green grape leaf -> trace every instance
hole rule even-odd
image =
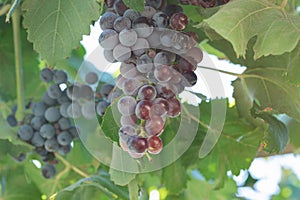
[[[245,57],[246,53],[247,45],[250,39],[257,36],[257,40],[254,46],[254,58],[257,59],[263,56],[274,55],[280,55],[286,52],[291,52],[296,46],[300,38],[300,20],[299,16],[287,14],[280,9],[280,7],[264,0],[260,1],[254,0],[236,0],[224,6],[214,15],[205,21],[208,25],[224,38],[232,43],[237,56],[241,56]]]
[[[145,2],[145,0],[124,0],[122,1],[126,4],[125,5],[132,9],[137,10],[135,11],[142,12],[144,10]]]
[[[74,141],[74,145],[71,152],[68,154],[66,158],[74,165],[77,166],[84,165],[88,165],[92,163],[94,159],[93,158],[93,157],[86,149],[83,145],[81,141],[77,140],[78,141]]]
[[[89,26],[91,22],[99,17],[99,6],[96,1],[92,0],[85,1],[77,0],[67,0],[63,1],[57,0],[50,1],[44,0],[28,0],[23,3],[22,8],[24,12],[23,16],[24,18],[23,24],[28,33],[28,40],[33,43],[34,48],[41,56],[44,59],[51,65],[55,65],[59,60],[64,59],[70,55],[72,50],[78,46],[83,34],[89,34]]]

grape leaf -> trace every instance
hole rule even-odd
[[[73,165],[78,166],[83,165],[87,165],[91,164],[93,160],[93,156],[89,153],[83,145],[81,141],[74,141],[74,145],[71,152],[67,155],[67,158]]]
[[[24,12],[24,19],[23,24],[28,32],[28,40],[33,43],[34,49],[39,52],[42,58],[46,60],[51,65],[55,65],[59,60],[64,59],[70,55],[72,50],[78,46],[83,34],[89,34],[89,26],[92,20],[96,20],[99,16],[99,5],[93,0],[84,1],[78,0],[63,0],[65,1],[55,0],[50,1],[44,0],[28,0],[23,3],[22,8]]]
[[[291,15],[284,13],[279,6],[271,4],[270,2],[264,0],[260,1],[254,0],[236,0],[226,5],[210,18],[205,21],[208,25],[224,38],[231,42],[235,51],[237,56],[241,56],[245,57],[248,41],[255,36],[257,36],[257,40],[254,46],[254,58],[256,59],[263,56],[274,55],[280,55],[286,52],[291,52],[296,46],[300,38],[300,20],[299,16]]]
[[[135,11],[142,12],[144,10],[145,2],[145,0],[124,0],[122,1],[126,4],[125,5],[132,9],[137,10]]]

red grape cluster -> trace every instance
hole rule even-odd
[[[231,0],[179,0],[180,3],[184,5],[189,5],[200,6],[200,4],[203,8],[207,8],[223,5],[229,2]]]
[[[183,13],[183,9],[179,6],[174,4],[168,4],[163,0],[146,0],[145,7],[141,13],[127,7],[122,0],[106,0],[107,12],[103,14],[100,20],[100,26],[103,31],[99,38],[99,43],[104,49],[104,56],[110,62],[121,62],[120,69],[120,74],[116,82],[117,87],[123,91],[124,96],[118,100],[118,110],[122,114],[121,121],[122,126],[119,131],[119,143],[123,150],[128,152],[134,158],[141,158],[148,152],[151,154],[157,154],[161,152],[163,146],[162,141],[159,136],[164,132],[166,117],[176,117],[180,115],[181,111],[181,104],[177,97],[186,87],[190,87],[196,84],[197,78],[195,71],[198,63],[202,61],[203,55],[201,50],[195,46],[198,42],[197,34],[193,32],[183,32],[188,24],[188,17]]]

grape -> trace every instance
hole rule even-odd
[[[94,92],[92,88],[88,85],[82,85],[80,86],[79,95],[80,97],[85,99],[90,100],[94,98]]]
[[[153,67],[152,59],[146,54],[144,54],[138,59],[136,68],[139,72],[143,73],[147,73],[151,71],[152,71]]]
[[[6,120],[9,125],[9,126],[14,127],[18,125],[18,122],[16,118],[13,114],[9,115],[8,115],[6,119]]]
[[[168,99],[174,97],[176,92],[174,88],[170,88],[172,87],[169,85],[165,85],[157,84],[156,87],[157,93],[159,97],[164,97],[162,98]]]
[[[79,129],[77,127],[73,126],[69,128],[68,130],[69,134],[73,137],[71,138],[78,138],[79,136]]]
[[[55,135],[55,129],[53,125],[49,124],[45,124],[41,126],[39,134],[44,138],[50,139],[51,138]]]
[[[126,143],[126,141],[124,141],[120,136],[119,141],[120,146],[123,150],[124,151],[128,151],[128,147]]]
[[[44,118],[45,117],[39,117],[35,116],[31,121],[31,127],[36,130],[39,130],[44,123],[46,122]]]
[[[82,113],[81,112],[81,107],[79,103],[77,102],[72,102],[72,104],[70,104],[67,110],[67,112],[70,118],[72,118],[76,119],[80,117]]]
[[[117,17],[117,15],[115,13],[111,12],[107,12],[101,16],[100,21],[100,26],[102,30],[109,29],[113,29],[113,25],[115,20]]]
[[[162,0],[146,0],[146,6],[150,6],[156,9],[159,9],[160,8],[162,4]]]
[[[128,136],[133,136],[137,135],[136,130],[133,126],[127,125],[123,126],[119,129],[119,134],[120,138],[124,139],[126,142],[128,138]]]
[[[152,19],[153,15],[156,13],[156,9],[153,7],[149,6],[145,6],[144,9],[141,14],[142,16],[148,18],[148,19]]]
[[[57,103],[55,99],[51,98],[48,94],[48,92],[45,92],[42,97],[42,100],[46,105],[51,106],[55,105]]]
[[[36,147],[41,147],[44,145],[44,141],[45,143],[43,136],[42,138],[39,132],[35,132],[31,140],[32,145]]]
[[[133,97],[129,96],[123,96],[125,97],[120,98],[118,102],[118,109],[121,114],[126,116],[131,115],[135,113],[136,101]]]
[[[99,44],[106,50],[110,50],[114,49],[117,44],[119,43],[118,34],[115,30],[109,29],[107,29],[103,31],[100,36],[98,42],[99,40]]]
[[[162,141],[159,137],[155,136],[153,136],[149,138],[148,141],[148,152],[152,154],[159,154],[162,150],[163,146]]]
[[[169,105],[168,107],[168,101],[166,99],[160,98],[156,98],[153,102],[153,106],[151,107],[150,114],[152,116],[156,115],[159,116],[165,116],[163,115],[167,114],[169,107],[168,109]]]
[[[126,17],[121,17],[121,16],[117,18],[114,22],[114,30],[118,32],[120,32],[125,29],[130,29],[131,27],[131,23],[130,19],[129,19]]]
[[[149,81],[155,84],[159,83],[158,82],[155,77],[154,75],[154,71],[151,71],[147,73],[147,77]]]
[[[108,97],[109,98],[107,98],[109,102],[114,102],[115,100],[116,99],[122,95],[122,92],[117,90],[112,92],[111,92]]]
[[[139,17],[140,15],[138,12],[132,9],[129,9],[125,11],[123,16],[126,17],[132,21],[133,21]]]
[[[71,126],[71,122],[69,118],[61,117],[63,118],[59,119],[58,124],[59,124],[60,130],[66,130],[70,128]]]
[[[184,34],[188,34],[186,35],[190,36],[190,40],[191,46],[194,46],[199,43],[199,39],[198,35],[194,32],[187,32]]]
[[[121,120],[120,121],[122,126],[124,126],[129,125],[134,127],[137,123],[138,119],[136,116],[137,115],[132,115],[126,116],[122,115],[121,118]]]
[[[187,50],[191,48],[191,46],[190,37],[187,35],[180,32],[175,32],[172,38],[174,45],[173,47],[176,49],[178,54],[181,54],[186,53]]]
[[[34,103],[32,109],[32,113],[36,116],[43,116],[46,109],[46,105],[42,102],[36,102],[38,103]]]
[[[133,21],[132,26],[137,33],[139,38],[146,38],[152,34],[153,30],[152,24],[150,24],[147,18],[142,16],[140,17],[139,17],[135,20]]]
[[[181,104],[179,100],[175,98],[170,98],[169,100],[168,98],[168,103],[169,109],[167,115],[170,117],[176,117],[180,114],[181,110]]]
[[[70,100],[67,94],[67,90],[64,90],[62,93],[62,94],[57,100],[58,103],[61,104],[70,102],[71,98]]]
[[[98,115],[102,116],[104,115],[106,110],[109,105],[109,103],[103,100],[102,100],[98,102],[96,109]]]
[[[154,26],[156,27],[163,28],[167,28],[169,24],[169,19],[168,15],[167,15],[163,12],[158,12],[154,14],[152,18]]]
[[[47,91],[49,97],[53,99],[58,99],[62,94],[62,92],[58,84],[54,84],[50,86]]]
[[[14,161],[15,159],[17,162],[21,162],[25,160],[26,158],[26,154],[22,153],[21,153],[17,155],[12,154],[11,156],[13,157]]]
[[[100,89],[100,92],[101,96],[107,98],[110,93],[111,93],[114,88],[114,86],[110,84],[109,84],[105,83],[107,84],[102,85]]]
[[[168,5],[167,5],[165,9],[165,13],[170,17],[174,14],[176,13],[180,13],[184,11],[183,10],[182,7],[179,6],[175,4],[170,4]]]
[[[48,151],[43,147],[36,147],[34,150],[34,152],[41,156],[44,156],[48,154]]]
[[[162,117],[160,116],[151,116],[151,118],[150,119],[146,121],[145,126],[145,131],[151,136],[158,135],[162,133],[164,129],[164,121]]]
[[[188,23],[188,17],[183,13],[176,13],[172,15],[170,19],[170,25],[172,29],[179,31],[183,30],[187,27]]]
[[[131,57],[131,49],[128,47],[123,46],[122,44],[119,44],[114,48],[113,53],[114,58],[120,62],[123,62],[127,60]]]
[[[168,47],[168,48],[173,46],[174,44],[173,37],[175,33],[173,33],[175,32],[168,29],[164,30],[160,35],[158,41],[162,42],[161,43],[164,47]]]
[[[49,152],[55,152],[59,147],[59,145],[56,139],[57,138],[50,138],[52,139],[48,139],[46,140],[44,145],[46,150]]]
[[[199,63],[201,62],[203,58],[203,54],[202,50],[196,47],[193,47],[185,54],[191,57],[198,63]]]
[[[139,153],[143,153],[147,150],[148,146],[148,142],[146,138],[139,137],[135,136],[131,136],[127,143],[128,148],[130,152]]]
[[[124,82],[129,79],[126,79],[121,73],[117,78],[116,82],[116,86],[120,89],[123,89],[124,85]]]
[[[176,70],[181,73],[183,73],[187,71],[195,71],[196,69],[195,65],[190,62],[184,58],[183,59],[182,57],[178,59],[178,64],[177,64],[173,66],[175,70]]]
[[[55,83],[57,84],[66,83],[68,79],[68,76],[66,72],[62,70],[58,70],[54,73],[54,77],[53,78]]]
[[[159,54],[158,52],[154,58],[154,66],[156,67],[160,65],[169,65],[171,61],[170,58],[169,54],[165,52],[159,52]]]
[[[176,84],[181,82],[183,77],[182,74],[181,74],[177,71],[173,69],[172,70],[172,77],[170,81],[171,84]]]
[[[127,64],[128,63],[122,63],[120,67],[120,72],[123,77],[128,78],[135,78],[138,74],[139,76],[139,71],[137,71],[135,64],[131,63]]]
[[[45,112],[45,118],[47,121],[53,123],[51,122],[55,122],[58,121],[61,116],[58,108],[54,107],[49,107]]]
[[[27,125],[22,125],[18,130],[18,136],[21,140],[25,141],[29,141],[33,136],[34,132],[31,126]]]
[[[71,150],[71,148],[72,150],[71,145],[66,145],[64,146],[60,146],[57,151],[58,153],[59,154],[64,156],[68,154]]]
[[[114,9],[121,17],[124,13],[128,8],[124,3],[122,0],[116,0],[113,7],[114,7]]]
[[[85,80],[87,83],[92,85],[93,84],[97,83],[99,78],[97,74],[98,73],[92,72],[88,72],[85,76]]]
[[[50,179],[50,178],[54,177],[54,176],[56,173],[56,168],[53,166],[55,165],[47,164],[44,166],[43,166],[42,170],[42,174],[46,179]]]
[[[53,162],[55,158],[55,154],[53,152],[49,152],[45,151],[48,152],[46,154],[41,156],[41,160],[44,162]]]
[[[126,95],[128,95],[133,96],[137,94],[138,90],[142,85],[142,83],[138,80],[136,78],[134,79],[129,79],[124,82],[123,91]]]
[[[129,151],[130,152],[128,152],[131,157],[137,159],[141,158],[145,155],[145,151],[144,153],[137,153]]]
[[[86,102],[82,105],[81,112],[83,116],[87,119],[92,119],[96,117],[95,105],[94,101],[88,101]]]
[[[135,44],[131,47],[131,51],[132,50],[134,55],[139,56],[145,53],[148,48],[150,47],[148,41],[146,39],[142,38],[137,38],[137,40]]]
[[[136,106],[135,113],[138,118],[144,120],[146,120],[150,118],[150,112],[152,105],[153,105],[151,101],[143,100],[142,100],[138,102]]]
[[[197,76],[194,72],[190,71],[185,72],[183,74],[184,80],[182,81],[182,85],[186,87],[190,87],[196,84],[197,82]]]
[[[122,30],[119,34],[119,40],[121,44],[125,46],[130,47],[134,46],[135,42],[136,44],[137,38],[137,34],[134,29],[127,30],[129,29],[126,29]]]
[[[147,100],[151,101],[154,100],[157,94],[155,87],[151,85],[145,85],[143,86],[139,89],[137,98],[141,100]]]
[[[40,71],[40,78],[43,82],[47,82],[47,83],[52,81],[53,79],[53,72],[52,70],[48,68],[44,68],[44,69]]]
[[[113,50],[105,50],[104,48],[104,53],[103,54],[105,58],[108,62],[113,63],[117,62],[118,61],[114,58],[113,54]]]
[[[171,67],[166,65],[160,65],[156,67],[154,71],[154,75],[157,80],[162,83],[165,83],[169,81],[170,80],[171,80],[173,74],[172,71]]]
[[[57,142],[61,145],[69,145],[72,141],[72,136],[66,131],[62,132],[57,136]]]
[[[67,110],[69,106],[71,103],[70,102],[66,102],[66,103],[61,104],[60,109],[59,107],[60,114],[64,117],[68,118],[69,116]]]
[[[74,85],[70,86],[67,90],[67,96],[70,98],[68,99],[75,100],[76,100],[80,98],[80,86],[76,85]]]

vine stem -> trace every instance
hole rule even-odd
[[[22,56],[21,35],[21,21],[20,23],[21,17],[21,12],[20,8],[17,8],[13,14],[12,17],[13,34],[14,46],[15,65],[16,79],[16,86],[17,92],[16,90],[17,96],[17,104],[18,108],[17,111],[16,116],[18,120],[22,120],[23,118],[25,105],[24,96],[24,90],[23,75]]]
[[[238,77],[241,77],[241,74],[236,73],[232,72],[230,72],[218,69],[208,67],[202,66],[198,66],[198,68],[210,70],[215,71],[226,74]]]
[[[286,6],[288,1],[289,0],[283,0],[281,6],[280,6],[283,11]]]

